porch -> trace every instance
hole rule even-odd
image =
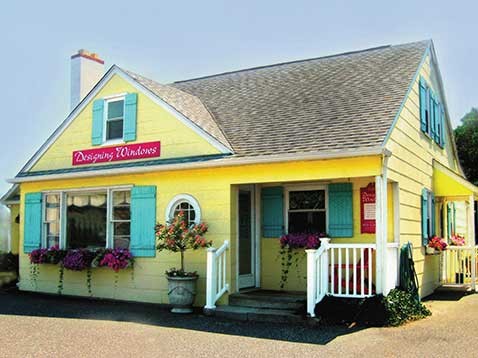
[[[477,188],[473,185],[441,165],[441,164],[434,162],[434,186],[436,218],[436,234],[445,239],[449,245],[440,255],[439,281],[441,289],[453,289],[457,288],[475,291],[477,282],[477,267],[478,249],[476,233],[477,218]],[[452,242],[457,237],[464,239],[464,245],[458,246]]]
[[[396,287],[398,274],[398,235],[394,205],[398,202],[398,183],[382,182],[382,176],[372,177],[337,179],[327,181],[279,183],[284,188],[282,196],[277,183],[243,184],[232,187],[234,216],[231,239],[216,248],[210,248],[207,253],[206,298],[205,312],[214,310],[219,314],[225,311],[229,314],[247,307],[247,313],[256,314],[259,303],[238,308],[238,295],[247,295],[250,289],[277,293],[285,297],[298,293],[304,296],[304,311],[314,318],[314,306],[326,295],[355,298],[369,297]],[[332,232],[334,237],[322,237],[317,247],[297,249],[298,257],[290,269],[288,282],[281,288],[280,236],[285,232],[291,232],[291,227],[302,228],[305,221],[318,232]],[[345,181],[352,192],[348,194],[341,192],[337,195],[332,190],[342,190],[340,186]],[[350,194],[350,204],[336,201]],[[362,197],[373,192],[365,206],[365,214]],[[331,227],[338,222],[333,215],[340,218],[335,230]],[[303,200],[302,205],[291,200]],[[270,305],[274,306],[274,298],[270,298]],[[349,214],[354,220],[346,221]],[[274,215],[266,215],[269,210]]]

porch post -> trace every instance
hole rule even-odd
[[[216,308],[215,303],[215,298],[217,290],[216,284],[217,282],[216,271],[215,258],[216,252],[216,248],[207,248],[207,256],[206,279],[206,305],[204,308],[207,310],[213,310]]]
[[[475,246],[475,225],[474,202],[474,195],[470,195],[469,199],[468,222],[468,230],[469,242],[468,244],[471,249],[471,272],[472,278],[471,287],[474,292],[476,289],[476,258],[477,252]]]
[[[376,201],[376,278],[375,282],[377,294],[387,294],[386,290],[387,286],[387,264],[386,259],[387,251],[387,233],[388,213],[387,196],[388,192],[386,174],[382,176],[376,176],[375,179]]]
[[[304,251],[306,251],[307,255],[307,312],[311,317],[315,317],[315,309],[317,290],[317,281],[316,258],[316,254],[317,250],[313,249],[308,249]]]
[[[382,217],[383,219],[382,210],[382,176],[376,176],[375,179],[376,205],[376,263],[376,272],[375,277],[376,293],[380,295],[383,291],[382,285],[383,273],[382,246]]]
[[[446,197],[444,197],[443,200],[442,212],[443,224],[443,228],[442,235],[445,240],[445,241],[449,242],[450,236],[449,232],[448,231],[448,217],[447,213],[448,201]],[[441,280],[440,284],[445,284],[447,281],[447,271],[449,256],[446,252],[443,256],[443,263],[441,269]]]

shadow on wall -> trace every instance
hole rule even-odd
[[[338,337],[356,332],[365,327],[348,328],[344,326],[318,326],[294,325],[235,321],[203,316],[199,310],[192,315],[179,315],[170,313],[166,306],[160,305],[71,297],[22,292],[13,289],[0,291],[0,315],[12,315],[97,320],[106,320],[120,322],[128,322],[161,327],[169,327],[214,333],[294,342],[319,344],[324,345]]]

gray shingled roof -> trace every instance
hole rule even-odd
[[[243,70],[178,82],[169,85],[199,98],[207,108],[233,148],[236,156],[250,156],[289,153],[363,149],[381,146],[430,42],[425,41],[408,44],[382,47],[320,58],[298,61]]]
[[[211,114],[204,105],[199,98],[172,86],[161,84],[157,82],[130,71],[122,69],[125,72],[136,81],[151,91],[160,98],[196,124],[199,127],[215,138],[225,146],[231,149],[231,146]]]

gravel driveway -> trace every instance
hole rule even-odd
[[[440,295],[426,302],[433,312],[432,317],[397,328],[383,328],[309,327],[227,321],[203,316],[199,314],[184,316],[173,315],[160,307],[154,305],[93,300],[32,294],[13,291],[2,291],[0,295],[0,320],[1,324],[0,357],[167,357],[300,357],[317,356],[325,354],[337,356],[443,356],[450,357],[477,356],[476,337],[478,333],[478,295],[465,296],[453,294]]]

